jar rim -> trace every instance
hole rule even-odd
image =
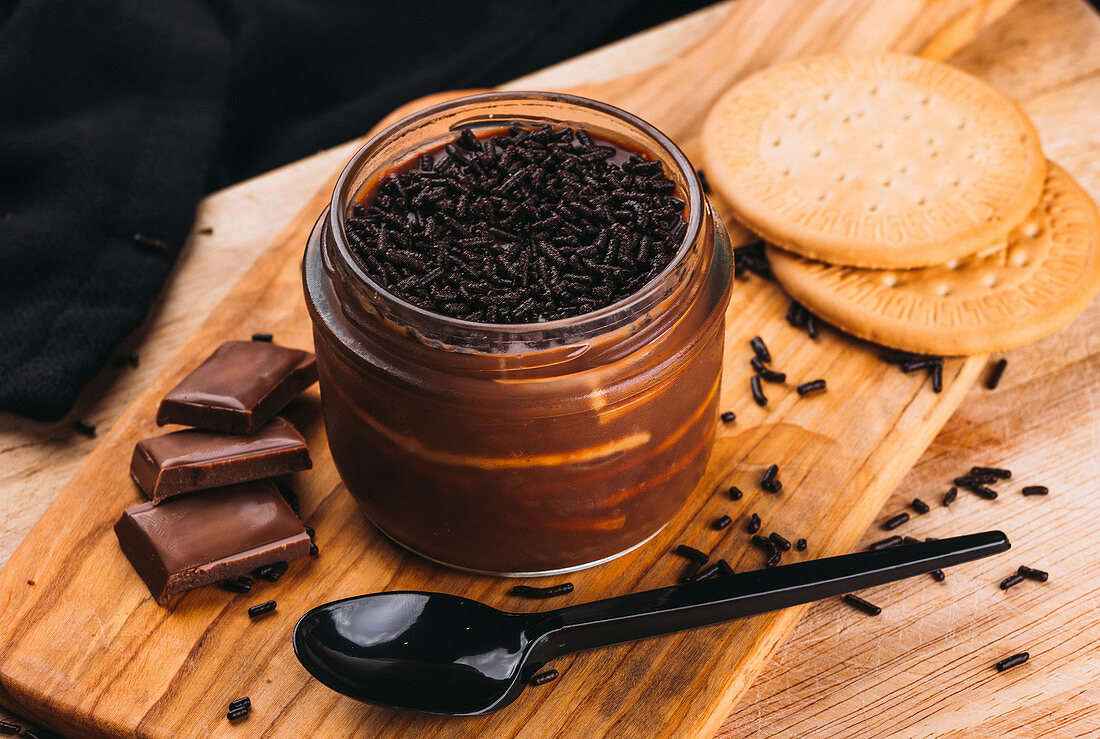
[[[552,331],[567,328],[574,332],[585,333],[587,328],[605,330],[618,314],[633,315],[637,306],[655,294],[669,275],[678,269],[705,226],[704,217],[707,208],[698,175],[683,151],[663,132],[632,113],[604,102],[571,94],[545,91],[500,91],[463,96],[427,107],[395,122],[372,137],[352,156],[336,183],[328,213],[330,231],[344,264],[358,280],[375,293],[415,317],[433,322],[439,326],[488,334],[517,334]],[[687,227],[676,253],[664,269],[636,291],[613,303],[593,311],[550,321],[529,323],[488,323],[456,318],[417,306],[392,293],[369,275],[352,252],[345,228],[344,199],[355,194],[347,192],[354,180],[359,164],[397,133],[420,122],[453,110],[485,103],[528,100],[553,102],[590,109],[621,120],[638,129],[658,145],[681,170],[686,186]]]

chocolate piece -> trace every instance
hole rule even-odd
[[[311,467],[311,461],[304,439],[291,424],[277,416],[251,436],[228,435],[194,429],[183,430],[143,440],[137,444],[131,463],[131,476],[148,498],[156,504],[183,493],[270,477]]]
[[[127,509],[114,528],[122,550],[160,605],[166,604],[171,596],[193,588],[236,578],[264,565],[301,558],[308,554],[310,539],[302,524],[270,481],[255,481],[217,489],[203,495],[183,497],[157,506],[149,502]]]
[[[315,358],[312,353],[257,341],[231,341],[223,344],[205,361],[170,391],[161,402],[156,419],[158,425],[176,423],[225,433],[253,434],[293,399],[317,380]]]

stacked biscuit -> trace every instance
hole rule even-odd
[[[1063,169],[1044,158],[1035,129],[1018,105],[983,82],[947,65],[897,53],[805,57],[766,69],[741,81],[718,101],[705,124],[703,143],[707,176],[744,224],[765,239],[774,275],[794,298],[824,319],[857,336],[905,351],[939,354],[978,354],[1023,345],[1062,327],[1083,310],[1100,287],[1100,215],[1091,199]]]

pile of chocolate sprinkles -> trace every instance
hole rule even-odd
[[[674,182],[665,176],[662,163],[631,154],[619,164],[616,147],[595,143],[584,129],[542,127],[536,129],[514,126],[506,132],[479,138],[467,129],[453,142],[445,145],[442,157],[422,156],[418,167],[390,174],[364,203],[354,206],[345,226],[355,253],[372,278],[394,294],[423,309],[470,321],[494,323],[536,323],[589,313],[635,293],[670,263],[686,234],[685,202],[676,196]]]

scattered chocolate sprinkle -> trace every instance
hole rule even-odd
[[[933,369],[935,367],[942,367],[943,361],[943,357],[924,357],[924,358],[903,362],[900,367],[904,373],[911,373],[916,371]]]
[[[319,555],[319,548],[315,542],[310,542],[309,555],[315,557]]]
[[[942,365],[935,365],[931,371],[932,389],[934,393],[941,393],[943,388],[943,370]]]
[[[1003,590],[1007,590],[1023,581],[1023,576],[1018,573],[1015,573],[1003,579],[1000,583],[999,587]]]
[[[715,520],[712,527],[716,530],[723,530],[729,526],[732,522],[732,518],[728,515],[723,515]]]
[[[736,420],[736,414],[732,411],[726,411],[721,414],[720,418],[722,422],[727,424],[732,423]]]
[[[911,507],[919,514],[925,514],[929,512],[930,508],[927,503],[918,498],[914,498],[911,503]]]
[[[805,326],[808,313],[804,307],[796,301],[792,300],[785,317],[787,322],[792,326],[797,328],[801,328]]]
[[[762,476],[760,484],[763,488],[767,489],[776,479],[780,468],[776,464],[772,464],[767,467]]]
[[[250,697],[246,696],[231,702],[228,707],[229,710],[232,710],[243,707],[250,707],[251,705]]]
[[[1049,578],[1049,574],[1047,572],[1025,566],[1020,566],[1017,571],[1017,574],[1023,577],[1040,582],[1047,582]]]
[[[1011,479],[1012,473],[1009,469],[990,467],[984,467],[976,466],[971,468],[971,475],[976,476],[989,476],[998,479]]]
[[[465,320],[494,323],[536,323],[589,313],[638,292],[672,261],[686,233],[685,204],[659,162],[632,154],[619,164],[615,147],[598,144],[582,129],[514,126],[506,132],[479,138],[469,129],[443,148],[444,154],[427,168],[405,168],[386,177],[346,219],[345,232],[355,253],[372,278],[395,295],[424,309]]]
[[[902,536],[902,544],[906,545],[920,543],[920,542],[917,538],[910,536]]]
[[[23,730],[21,726],[17,724],[5,721],[0,721],[0,734],[9,735],[17,735]]]
[[[743,492],[736,486],[731,486],[728,492],[730,499],[734,501],[739,500],[743,497]]]
[[[936,537],[932,537],[928,536],[930,537],[925,537],[924,541],[927,542],[932,542],[940,540]]]
[[[135,244],[148,250],[155,251],[161,253],[167,253],[171,251],[171,247],[167,242],[140,234],[134,234],[131,239]]]
[[[36,584],[35,580],[31,579],[29,579],[25,582],[30,586],[34,586]]]
[[[988,390],[995,390],[1001,379],[1007,365],[1007,359],[1001,358],[996,362],[987,379],[985,385]]]
[[[250,712],[250,707],[248,706],[238,708],[229,710],[226,715],[227,719],[230,721],[235,721],[247,717]]]
[[[771,369],[765,366],[763,362],[758,357],[754,357],[749,361],[753,369],[764,381],[775,383],[782,383],[786,381],[786,374]]]
[[[791,550],[792,546],[789,540],[788,540],[776,532],[771,532],[768,537],[780,551],[787,551]]]
[[[860,610],[869,615],[876,616],[881,613],[881,608],[853,594],[842,595],[842,600],[848,604]]]
[[[211,235],[215,232],[213,227],[205,227],[198,229],[196,233],[200,235]]]
[[[770,554],[772,552],[776,549],[775,544],[768,538],[757,534],[752,537],[752,544]]]
[[[23,731],[23,735],[24,739],[42,739],[42,737],[36,732],[30,729],[24,728]]]
[[[271,600],[253,606],[248,609],[248,616],[253,619],[260,617],[275,610],[277,605],[275,600]]]
[[[948,507],[951,503],[955,501],[957,497],[957,487],[953,486],[943,495],[942,504],[944,507]]]
[[[804,538],[799,538],[794,546],[797,551],[805,551],[807,548],[807,540]]]
[[[998,492],[981,484],[973,483],[967,487],[968,490],[985,499],[990,500],[995,500],[998,496]]]
[[[719,574],[721,567],[719,563],[715,562],[690,577],[688,581],[699,581],[704,580]]]
[[[816,339],[818,335],[817,317],[814,314],[807,312],[805,319],[805,328],[808,336],[812,339]]]
[[[243,575],[233,579],[224,580],[218,585],[223,589],[235,593],[245,593],[249,592],[253,584],[253,580],[247,576]]]
[[[271,343],[273,340],[273,335],[270,333],[254,333],[251,337],[251,341]]]
[[[753,513],[747,525],[747,533],[754,534],[760,530],[762,523],[760,518],[757,513]]]
[[[716,562],[719,568],[719,574],[722,576],[728,576],[734,574],[734,570],[725,559],[720,559]]]
[[[757,405],[762,407],[767,405],[768,400],[764,394],[761,385],[761,381],[759,375],[754,374],[750,380],[750,387],[753,398]]]
[[[795,389],[800,396],[804,396],[816,392],[826,390],[826,380],[822,379],[819,379],[801,384]]]
[[[998,672],[1002,672],[1013,667],[1021,665],[1027,662],[1030,656],[1028,652],[1020,652],[1022,653],[1015,654],[1000,661],[995,664],[995,668]]]
[[[907,512],[902,512],[885,521],[883,525],[883,529],[888,530],[892,530],[909,521],[910,517]]]
[[[743,275],[746,270],[768,280],[773,280],[774,276],[767,258],[763,241],[759,241],[740,247],[734,249],[734,267],[735,277]]]
[[[711,194],[711,188],[708,180],[703,169],[697,169],[696,172],[699,178],[702,191],[706,194]]]
[[[898,365],[929,358],[931,358],[931,355],[926,355],[887,348],[880,354],[880,358],[887,363]]]
[[[565,595],[573,592],[574,586],[570,581],[556,585],[543,587],[537,587],[525,585],[516,585],[510,590],[511,594],[522,597],[536,599],[542,599]]]
[[[772,359],[770,352],[763,340],[760,336],[754,336],[750,341],[750,345],[757,358],[758,358],[765,363],[770,363]]]
[[[555,669],[551,669],[535,675],[530,679],[530,684],[534,686],[540,686],[551,682],[557,679],[559,675],[558,671]]]
[[[1040,485],[1025,486],[1021,491],[1024,496],[1048,495],[1049,491],[1048,487]]]
[[[899,545],[902,543],[902,537],[895,535],[873,543],[869,547],[870,550],[878,550]]]
[[[779,480],[775,480],[767,485],[768,486],[763,488],[768,492],[775,494],[777,494],[783,490],[783,483]]]
[[[255,571],[256,576],[269,582],[275,582],[279,580],[288,569],[288,563],[284,561],[280,561],[269,565],[264,566]]]
[[[706,563],[709,559],[709,555],[691,546],[681,544],[675,549],[675,553],[679,555],[702,564]]]
[[[935,570],[929,573],[935,581],[940,582],[945,582],[945,573],[941,570]]]
[[[96,437],[96,425],[89,421],[82,419],[77,419],[72,422],[72,428],[76,431],[87,437],[92,438]]]

